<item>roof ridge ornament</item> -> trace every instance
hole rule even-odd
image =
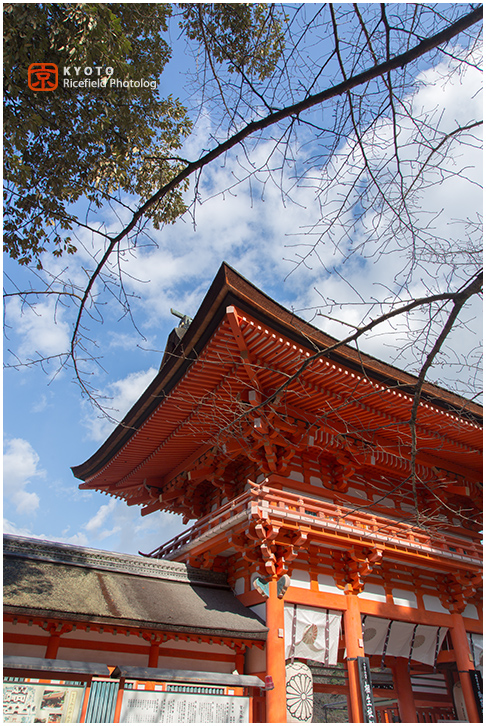
[[[187,329],[192,321],[192,318],[182,313],[181,313],[173,308],[170,309],[171,314],[180,319],[181,321],[178,326],[180,328]]]
[[[173,328],[168,337],[165,349],[162,358],[159,370],[160,371],[166,362],[168,358],[170,358],[174,352],[187,331],[192,321],[192,318],[172,308],[170,310],[171,314],[180,319],[180,322],[177,327]]]

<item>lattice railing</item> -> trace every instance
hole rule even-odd
[[[359,541],[364,545],[400,550],[427,556],[442,556],[463,564],[469,562],[474,568],[482,565],[482,549],[479,543],[448,533],[420,528],[409,521],[403,521],[350,506],[338,505],[270,487],[271,476],[259,485],[249,481],[250,488],[240,496],[201,519],[190,528],[147,555],[151,557],[173,559],[196,544],[200,544],[236,527],[240,523],[258,520],[293,529],[303,528],[312,532],[312,536],[324,539],[341,535]]]

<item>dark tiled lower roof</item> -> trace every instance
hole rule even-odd
[[[107,624],[203,634],[225,637],[265,640],[267,629],[253,613],[239,602],[228,586],[221,584],[203,584],[192,582],[189,577],[179,580],[170,578],[173,564],[178,564],[184,570],[185,566],[178,563],[168,563],[168,578],[160,574],[137,574],[130,571],[130,560],[138,564],[142,558],[121,555],[122,563],[119,571],[95,567],[92,558],[85,566],[78,557],[76,564],[65,563],[67,548],[74,554],[82,554],[83,549],[49,543],[49,555],[42,556],[42,542],[35,548],[36,541],[32,539],[33,553],[30,558],[24,548],[23,553],[15,552],[14,538],[10,537],[4,549],[4,607],[6,612],[35,616],[97,622]],[[57,546],[61,562],[54,559]],[[159,561],[162,573],[164,564]]]

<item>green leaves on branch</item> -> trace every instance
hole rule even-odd
[[[75,228],[76,220],[69,206],[86,197],[96,208],[121,191],[147,199],[182,168],[176,158],[184,137],[190,132],[191,124],[182,105],[172,98],[160,99],[157,88],[160,76],[170,57],[170,48],[162,37],[172,8],[167,4],[5,4],[4,9],[5,169],[6,191],[4,249],[22,264],[36,263],[40,267],[40,256],[47,248],[57,255],[76,251],[65,231]],[[111,78],[134,81],[130,88],[113,86],[78,88],[64,86],[63,68],[92,68],[91,78],[108,78],[106,68],[113,69]],[[59,87],[53,92],[35,92],[28,88],[27,73],[30,63],[56,63],[59,69]],[[154,211],[154,223],[173,222],[185,210],[181,189],[175,189]],[[135,84],[144,80],[156,86]]]
[[[180,24],[190,38],[195,39],[204,47],[209,57],[219,63],[229,62],[229,72],[243,71],[251,76],[256,75],[260,81],[271,75],[282,53],[283,45],[283,23],[287,20],[278,14],[273,3],[189,3],[179,5],[182,11],[183,19]]]
[[[41,264],[41,255],[48,249],[56,256],[77,251],[68,233],[77,226],[75,202],[86,199],[94,209],[124,194],[137,196],[140,206],[186,167],[178,152],[192,125],[184,107],[174,97],[160,98],[158,88],[161,75],[172,53],[163,36],[173,9],[178,8],[179,23],[191,40],[202,46],[212,65],[224,64],[228,71],[238,70],[264,78],[271,74],[282,51],[282,26],[273,4],[260,3],[180,4],[158,3],[39,3],[23,4],[5,3],[4,8],[4,145],[5,210],[4,249],[21,264]],[[174,221],[186,209],[182,195],[187,181],[176,187],[149,209],[155,227]],[[53,91],[33,91],[28,86],[28,68],[31,63],[55,63],[59,70],[59,87]],[[81,78],[107,81],[102,88],[92,84],[82,88],[69,82]]]

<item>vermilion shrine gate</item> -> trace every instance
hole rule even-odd
[[[222,644],[234,648],[233,664],[240,675],[268,678],[264,698],[254,700],[252,719],[270,723],[309,719],[312,694],[322,694],[327,708],[333,709],[329,694],[340,694],[350,722],[399,719],[406,722],[452,718],[479,722],[477,679],[482,656],[480,511],[481,507],[481,407],[436,386],[426,383],[416,419],[417,453],[412,471],[410,420],[415,377],[334,340],[278,305],[224,263],[191,324],[170,338],[158,375],[105,443],[87,462],[73,469],[83,489],[94,489],[142,507],[142,517],[159,510],[182,514],[185,522],[196,521],[187,531],[148,554],[155,560],[180,562],[195,571],[224,574],[238,600],[262,619],[268,630],[264,649],[258,635]],[[162,633],[153,630],[147,667],[170,667]],[[310,665],[311,683],[294,693],[293,672]],[[211,649],[204,656],[211,663]]]

